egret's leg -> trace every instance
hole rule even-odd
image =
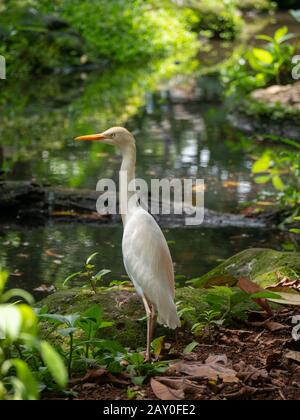
[[[156,323],[157,315],[155,307],[152,304],[151,307],[151,322],[150,327],[151,335],[151,339],[150,343],[151,343],[153,339],[154,331]]]
[[[151,347],[150,349],[151,343],[151,319],[152,313],[148,302],[144,295],[142,298],[144,305],[146,313],[147,319],[147,343],[146,356],[145,360],[148,361],[152,360],[151,359]]]

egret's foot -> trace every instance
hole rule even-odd
[[[153,356],[146,351],[141,352],[140,353],[144,358],[144,362],[149,363],[157,361],[157,358],[154,356]]]

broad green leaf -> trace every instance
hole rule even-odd
[[[65,337],[73,333],[78,330],[78,329],[74,327],[72,327],[68,328],[58,329],[57,332],[61,335]]]
[[[37,400],[39,395],[38,394],[38,386],[36,381],[34,377],[27,364],[23,361],[19,359],[11,359],[4,362],[2,366],[2,373],[7,374],[10,368],[14,367],[16,370],[16,375],[21,383],[23,384],[23,389],[24,395],[22,395],[22,399],[27,400]]]
[[[82,319],[87,318],[91,320],[92,320],[98,324],[100,323],[103,318],[103,314],[101,309],[99,305],[97,304],[90,306],[81,316],[79,320],[80,322],[81,320]]]
[[[300,22],[300,10],[291,10],[290,12],[295,19],[299,22]]]
[[[289,232],[297,234],[300,234],[300,229],[294,228],[292,229],[290,229]]]
[[[102,321],[99,326],[99,329],[107,328],[113,326],[114,324],[114,322],[106,321]]]
[[[151,345],[153,352],[155,356],[160,356],[162,349],[163,351],[164,343],[165,336],[161,336],[156,338],[151,342]]]
[[[196,346],[197,347],[199,344],[199,343],[195,341],[193,341],[190,343],[184,348],[183,353],[186,354],[192,352]]]
[[[275,32],[274,36],[274,40],[277,42],[280,42],[283,37],[288,33],[288,27],[286,26],[284,26],[280,28]]]
[[[259,34],[261,35],[257,35],[256,38],[256,39],[261,40],[263,40],[271,43],[273,42],[273,38],[270,36],[263,34]]]
[[[18,378],[24,387],[25,395],[22,396],[24,400],[37,400],[39,396],[37,383],[34,377],[27,364],[23,360],[17,359],[11,359],[6,361],[3,365],[2,370],[7,373],[12,366],[16,369],[16,374]]]
[[[0,267],[0,296],[3,291],[7,282],[9,275],[10,274],[6,271],[2,271]]]
[[[269,154],[267,153],[265,153],[253,164],[252,169],[252,173],[256,174],[259,173],[267,171],[269,169],[271,162],[271,158]]]
[[[15,341],[19,336],[21,330],[22,322],[22,317],[20,312],[18,309],[17,305],[11,305],[5,304],[7,305],[0,305],[0,339],[9,339]]]
[[[263,291],[251,295],[251,298],[254,299],[280,299],[280,296],[278,294],[271,292],[267,291]]]
[[[273,62],[273,58],[272,54],[268,51],[264,49],[258,48],[253,48],[252,53],[255,58],[259,61],[264,64],[270,64]]]
[[[69,324],[69,321],[65,316],[57,314],[40,314],[39,317],[41,320],[45,320],[58,325],[61,324]]]
[[[143,385],[143,383],[146,378],[146,376],[137,376],[132,378],[131,379],[132,383],[137,386],[139,386]]]
[[[263,176],[259,176],[255,177],[255,182],[258,184],[264,184],[268,183],[271,179],[271,176],[269,175],[265,175]]]
[[[275,189],[279,191],[283,191],[285,189],[285,185],[282,180],[280,176],[278,175],[276,175],[272,177],[272,182]]]
[[[143,356],[139,353],[134,353],[130,355],[130,362],[136,365],[143,364],[144,360]]]
[[[34,304],[34,300],[31,294],[26,291],[22,289],[10,289],[2,295],[1,300],[2,302],[6,302],[12,298],[16,297],[20,297],[25,300],[28,304],[32,305]]]
[[[40,348],[41,356],[45,364],[49,370],[53,378],[58,385],[63,389],[67,384],[68,378],[67,371],[63,362],[60,356],[50,344],[43,340],[40,344]]]
[[[298,216],[294,218],[294,220],[299,221],[300,221],[300,216]]]
[[[33,309],[29,306],[25,304],[20,304],[22,305],[17,305],[17,307],[20,312],[22,321],[21,328],[22,332],[31,335],[36,335],[37,331],[38,319]]]

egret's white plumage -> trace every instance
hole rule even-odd
[[[156,317],[159,323],[173,329],[181,325],[174,301],[174,273],[171,255],[165,238],[160,228],[152,216],[138,204],[135,188],[129,188],[129,184],[135,183],[135,171],[136,153],[135,140],[131,133],[122,127],[114,127],[104,132],[99,134],[78,137],[77,140],[98,140],[118,147],[122,154],[121,174],[126,174],[126,183],[120,186],[120,203],[124,228],[122,245],[123,257],[125,268],[138,293],[142,298],[146,309],[148,325],[147,344],[147,358],[150,359],[150,346],[152,338],[153,328]]]

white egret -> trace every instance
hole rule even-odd
[[[174,273],[171,255],[165,238],[160,228],[154,219],[138,202],[135,188],[129,188],[129,184],[135,183],[136,146],[134,137],[128,130],[122,127],[113,127],[102,133],[77,137],[76,140],[83,141],[98,141],[118,147],[122,154],[121,174],[127,173],[126,185],[120,184],[120,206],[124,228],[123,234],[122,247],[124,265],[128,275],[142,299],[145,307],[147,318],[147,339],[146,360],[151,360],[151,345],[154,326],[157,318],[158,323],[173,329],[181,325],[174,301],[175,290],[174,283]]]

